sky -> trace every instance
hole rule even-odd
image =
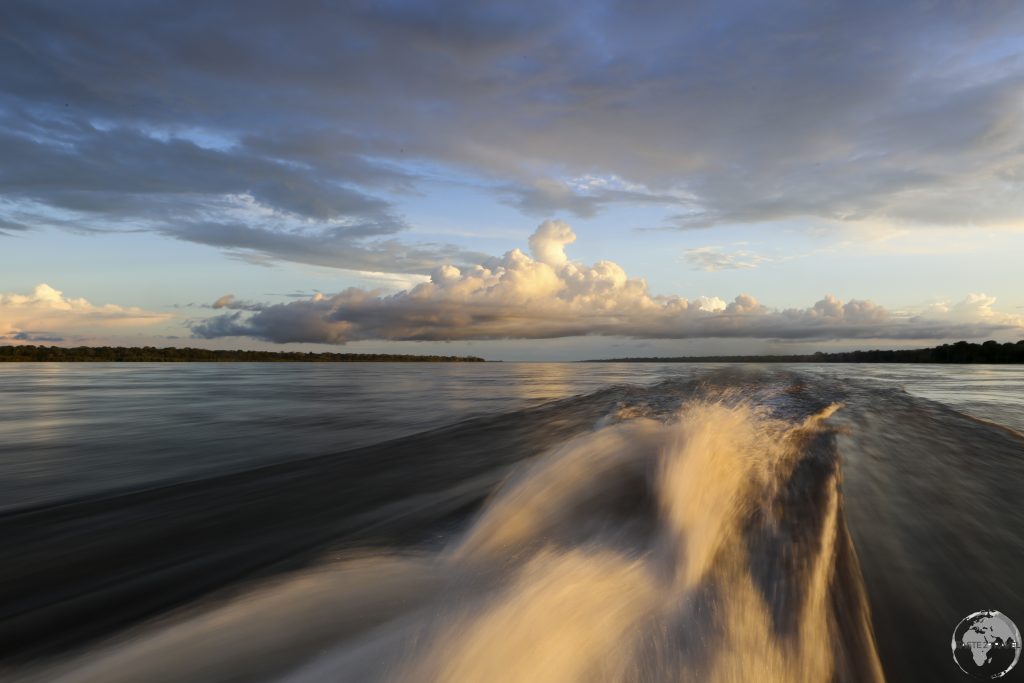
[[[6,1],[0,4],[0,344],[129,345],[471,355],[504,360],[567,360],[602,357],[774,353],[925,346],[962,339],[1016,341],[1024,335],[1024,4],[1014,0],[898,2],[388,2]]]

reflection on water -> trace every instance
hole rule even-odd
[[[845,368],[836,375],[843,377],[861,377],[899,386],[910,393],[944,403],[973,416],[999,423],[1024,432],[1024,367],[999,365],[932,366],[928,365],[869,365]]]
[[[25,681],[544,681],[752,681],[959,680],[948,651],[951,630],[965,614],[988,608],[1024,616],[1024,511],[1015,503],[1024,485],[1024,438],[1019,435],[1024,369],[969,366],[732,366],[627,364],[241,366],[0,366],[6,410],[0,427],[5,505],[22,510],[0,515],[0,535],[11,549],[0,569],[0,672]],[[178,480],[177,484],[127,492],[145,482]],[[68,499],[115,488],[121,495]]]
[[[651,382],[666,374],[686,376],[707,368],[676,367],[663,374],[641,366],[596,366],[580,364],[488,364],[480,369],[464,364],[39,364],[0,364],[0,509],[62,497],[278,461],[337,452],[431,429],[474,416],[506,412],[623,382]]]
[[[722,366],[715,364],[594,364],[566,363],[410,364],[40,364],[0,364],[0,509],[76,495],[314,455],[337,452],[435,428],[474,416],[507,412],[617,384],[647,384],[671,377],[696,378]],[[891,385],[951,405],[967,413],[1024,431],[1024,369],[1010,366],[802,365],[799,370],[825,376]]]

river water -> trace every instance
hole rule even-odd
[[[18,681],[780,681],[961,680],[948,646],[959,619],[980,609],[997,609],[1024,625],[1024,511],[1024,369],[1008,366],[413,363],[402,364],[0,364],[0,534],[7,554],[0,564],[0,672]]]

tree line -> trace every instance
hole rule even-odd
[[[16,346],[0,346],[0,362],[484,362],[483,358],[472,356],[445,356],[437,355],[287,352],[232,350],[212,350],[195,348],[119,347],[91,347],[85,346],[68,348],[52,346],[20,345]]]
[[[980,344],[963,341],[928,348],[896,350],[875,350],[827,353],[821,352],[804,355],[772,355],[621,358],[585,362],[746,362],[767,363],[771,362],[788,363],[906,363],[1003,364],[1024,363],[1024,341],[1001,343],[990,340]]]

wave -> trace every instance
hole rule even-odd
[[[43,656],[8,670],[14,680],[112,683],[132,681],[401,681],[808,681],[948,680],[959,675],[947,651],[951,631],[963,616],[983,608],[1024,615],[1018,572],[1024,561],[1024,513],[1014,502],[1024,480],[1024,441],[1019,434],[893,388],[827,373],[725,369],[694,380],[673,380],[646,387],[619,386],[522,411],[471,421],[357,451],[92,501],[82,501],[0,517],[0,534],[18,549],[0,568],[0,642],[36,644],[41,634],[64,633]]]
[[[742,401],[691,402],[666,421],[619,413],[593,433],[573,438],[515,473],[499,487],[470,526],[438,551],[399,555],[375,554],[338,561],[235,599],[215,610],[194,614],[47,674],[56,681],[284,680],[293,683],[329,681],[782,681],[883,680],[860,573],[845,525],[834,430],[825,421],[839,407],[834,404],[800,421],[784,420]]]

